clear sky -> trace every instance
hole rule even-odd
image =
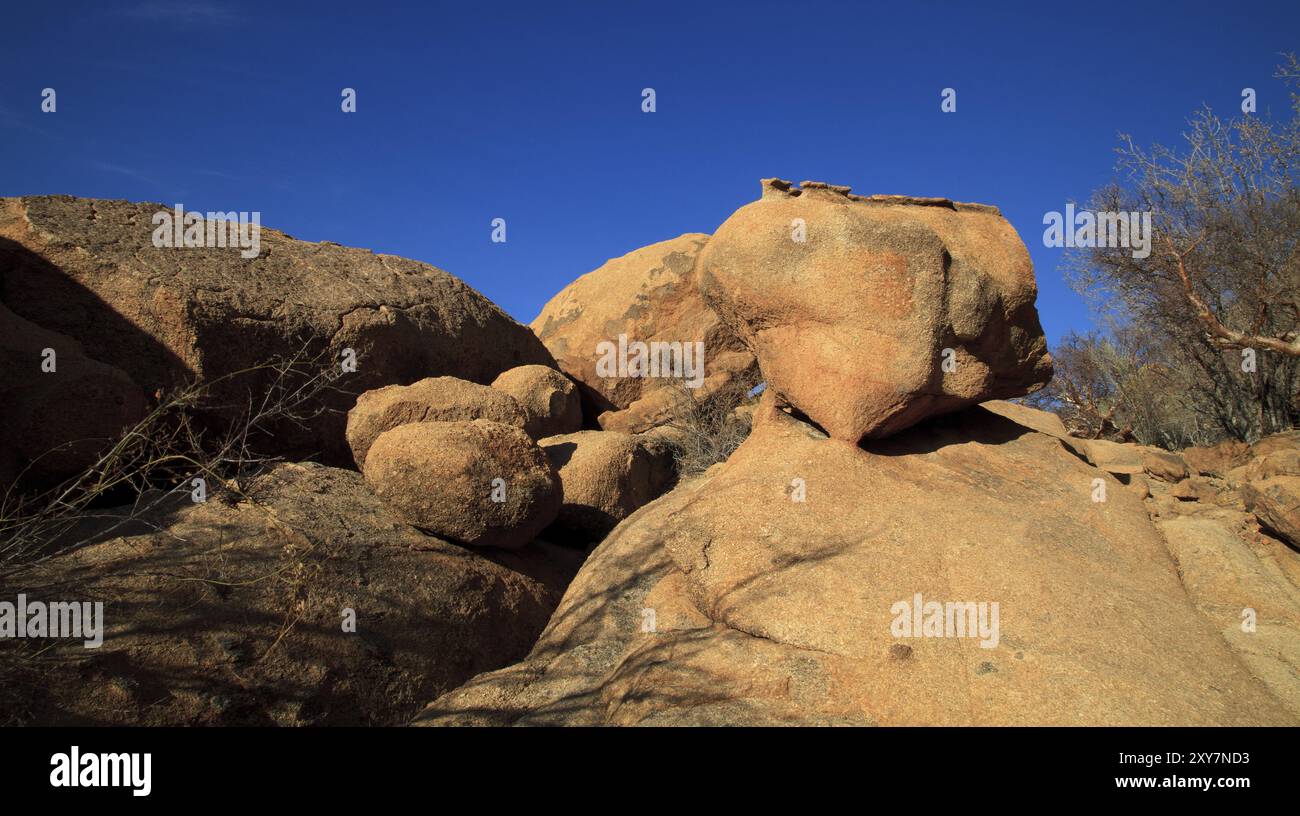
[[[1243,86],[1257,89],[1259,109],[1285,114],[1288,100],[1272,74],[1282,51],[1300,49],[1300,2],[1127,2],[1095,4],[964,2],[631,2],[281,3],[246,0],[127,0],[119,3],[6,3],[0,28],[0,195],[59,193],[186,205],[187,210],[260,210],[263,224],[307,240],[328,240],[424,260],[462,278],[525,323],[565,284],[613,256],[687,232],[709,232],[759,192],[759,177],[851,184],[856,192],[909,194],[997,204],[1020,232],[1038,269],[1041,315],[1050,339],[1090,325],[1087,309],[1060,279],[1061,250],[1044,248],[1042,216],[1088,194],[1113,175],[1117,131],[1131,132],[1140,142],[1177,140],[1188,115],[1201,104],[1237,114]],[[506,218],[507,243],[490,241],[492,219]],[[655,88],[657,112],[642,113],[642,88]],[[957,91],[956,113],[940,111],[943,88]],[[345,86],[357,91],[357,112],[340,111]],[[57,112],[40,111],[45,87],[56,89]]]

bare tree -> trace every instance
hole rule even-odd
[[[1141,258],[1127,247],[1099,246],[1072,257],[1074,287],[1098,300],[1127,324],[1159,336],[1157,362],[1178,375],[1172,378],[1191,391],[1184,407],[1218,429],[1219,436],[1250,440],[1297,424],[1296,395],[1300,380],[1300,121],[1300,62],[1291,54],[1276,76],[1291,87],[1288,120],[1279,122],[1253,112],[1225,121],[1207,107],[1192,116],[1181,148],[1139,147],[1130,136],[1121,136],[1119,168],[1125,178],[1094,193],[1091,208],[1097,212],[1151,212],[1150,253]]]

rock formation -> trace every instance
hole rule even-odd
[[[283,464],[247,486],[242,497],[214,496],[201,505],[182,492],[100,541],[54,560],[24,577],[23,588],[31,600],[67,600],[72,585],[78,598],[104,601],[104,643],[94,650],[64,639],[29,664],[39,677],[7,675],[2,719],[49,724],[239,725],[397,725],[407,720],[430,695],[449,690],[476,673],[523,657],[545,623],[576,564],[566,550],[536,547],[490,559],[416,531],[397,519],[369,492],[358,473],[310,464]]]
[[[1013,229],[994,207],[935,199],[851,195],[848,188],[806,181],[798,190],[788,182],[767,178],[761,199],[736,211],[701,249],[695,268],[701,290],[723,320],[754,351],[769,389],[821,426],[834,438],[853,443],[867,437],[884,437],[930,416],[995,398],[1019,397],[1044,385],[1051,377],[1051,363],[1034,306],[1036,287],[1029,255]]]
[[[578,431],[584,425],[580,397],[576,386],[568,377],[556,370],[545,366],[530,365],[517,367],[504,372],[493,381],[491,386],[513,397],[523,409],[527,417],[525,430],[535,439]]]
[[[601,427],[637,433],[662,423],[672,414],[669,394],[681,381],[670,377],[607,377],[597,373],[600,343],[617,343],[621,334],[630,342],[703,343],[705,352],[703,392],[704,396],[735,379],[753,376],[754,358],[702,299],[695,270],[696,258],[709,239],[708,235],[691,233],[635,250],[577,278],[548,302],[531,325],[561,368],[579,384],[587,417],[599,419]]]
[[[835,443],[765,399],[750,439],[724,465],[634,513],[588,558],[529,658],[520,664],[481,676],[433,703],[418,719],[419,724],[739,724],[1294,724],[1300,716],[1300,698],[1282,698],[1220,634],[1240,614],[1209,620],[1187,588],[1140,498],[1072,452],[1061,441],[981,407],[934,420],[862,448]],[[960,633],[898,618],[931,602],[999,606],[997,629]],[[1290,627],[1297,611],[1292,587],[1261,612]],[[1263,596],[1249,591],[1214,596],[1229,607]],[[1096,479],[1110,487],[1103,502],[1094,501]]]
[[[998,399],[1030,392],[1050,376],[1027,251],[997,209],[936,199],[851,195],[846,187],[765,180],[762,200],[742,207],[711,236],[692,234],[634,251],[577,280],[546,305],[530,333],[468,287],[430,266],[264,231],[256,258],[221,249],[158,249],[150,242],[152,206],[56,197],[0,199],[0,487],[43,448],[42,479],[73,472],[150,406],[144,396],[200,376],[233,406],[259,388],[258,375],[221,376],[308,347],[308,366],[356,360],[303,427],[265,428],[257,443],[276,453],[355,463],[362,473],[311,463],[214,463],[207,500],[188,493],[188,478],[163,468],[129,508],[94,507],[40,544],[52,556],[0,572],[31,597],[104,599],[107,628],[102,648],[0,641],[0,719],[26,723],[293,724],[418,724],[1295,725],[1300,717],[1300,431],[1179,452],[1072,436],[1057,416]],[[706,367],[695,391],[676,378],[597,370],[601,343],[703,343]],[[43,349],[57,350],[58,378],[40,371]],[[768,385],[759,403],[746,398],[759,368]]]
[[[500,390],[452,377],[433,377],[405,386],[396,385],[365,392],[358,397],[355,405],[348,413],[346,438],[357,467],[364,470],[365,460],[371,446],[380,434],[398,426],[416,422],[489,420],[524,429],[528,422],[527,414],[514,398]]]
[[[562,482],[564,501],[552,530],[562,540],[576,540],[583,543],[598,542],[620,521],[667,490],[674,481],[674,465],[671,451],[655,437],[610,431],[583,431],[575,433],[554,436],[541,440],[540,444]]]
[[[153,214],[172,209],[164,205],[50,196],[0,200],[0,302],[23,318],[77,341],[93,359],[119,369],[150,394],[197,378],[210,382],[276,358],[291,358],[306,349],[318,365],[341,366],[355,358],[355,371],[342,375],[324,413],[314,419],[306,436],[289,424],[264,441],[276,453],[308,455],[323,451],[331,461],[348,462],[342,412],[351,406],[351,396],[384,385],[409,383],[432,375],[450,375],[485,384],[505,370],[523,364],[553,364],[538,338],[464,283],[431,265],[336,244],[299,241],[273,229],[261,228],[259,255],[245,259],[238,248],[170,248],[153,246]],[[270,373],[263,371],[218,383],[215,403],[245,405],[251,394],[264,394]]]
[[[735,213],[702,248],[695,267],[702,291],[721,317],[753,349],[767,384],[751,435],[729,459],[627,517],[589,557],[527,660],[477,678],[429,705],[418,724],[634,725],[920,724],[1293,724],[1300,722],[1298,565],[1275,538],[1251,542],[1251,517],[1217,477],[1190,474],[1224,467],[1108,441],[1073,439],[1056,416],[991,398],[1021,395],[1045,383],[1052,370],[1034,308],[1033,272],[1021,240],[993,208],[934,199],[851,196],[846,188],[768,180],[763,199]]]
[[[471,422],[424,422],[404,424],[380,434],[368,451],[364,468],[365,478],[377,495],[405,522],[464,545],[513,549],[525,546],[557,517],[563,499],[560,480],[543,452],[522,429],[479,418]]]
[[[12,484],[20,489],[45,486],[48,482],[75,474],[92,464],[101,453],[144,415],[146,408],[144,392],[123,371],[87,357],[79,344],[66,336],[40,328],[0,305],[0,404],[3,408],[3,419],[0,423],[0,499]]]

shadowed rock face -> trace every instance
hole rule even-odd
[[[1051,362],[1034,305],[1036,290],[1030,258],[1014,229],[994,207],[896,196],[852,196],[847,188],[806,181],[800,190],[777,178],[763,181],[763,198],[733,213],[701,251],[696,266],[700,289],[722,319],[755,353],[769,388],[836,438],[850,442],[887,436],[930,416],[991,399],[1019,396],[1043,386],[1051,377]]]
[[[756,413],[754,433],[728,461],[630,516],[588,558],[530,656],[520,664],[478,677],[427,707],[420,724],[1294,724],[1298,712],[1269,691],[1191,601],[1165,543],[1138,496],[1055,437],[982,408],[973,408],[858,447],[833,440],[778,410],[770,397]],[[896,632],[899,603],[910,606],[917,593],[926,601],[1000,605],[996,643],[944,629],[937,637]],[[1106,502],[1092,501],[1097,479],[1109,486]]]
[[[171,206],[55,196],[0,200],[0,300],[19,316],[76,340],[92,358],[122,370],[148,394],[195,378],[212,379],[307,348],[338,365],[346,348],[356,351],[356,372],[344,376],[338,387],[351,394],[435,375],[448,375],[486,384],[504,370],[523,364],[553,365],[553,360],[535,336],[466,284],[431,265],[335,244],[300,241],[263,227],[258,257],[245,259],[238,248],[190,249],[157,248],[152,244],[154,214]],[[283,429],[274,444],[295,454],[324,450],[330,459],[351,463],[343,437],[344,416],[352,398],[343,393],[334,396],[307,435]],[[255,376],[228,382],[219,396],[240,405],[266,385]]]
[[[395,725],[406,721],[429,699],[475,674],[523,657],[553,610],[580,555],[536,544],[515,553],[472,552],[404,525],[367,490],[359,473],[312,464],[283,464],[244,487],[249,500],[230,503],[214,495],[206,504],[193,504],[185,493],[163,502],[110,537],[53,560],[23,576],[23,589],[32,600],[104,601],[104,644],[92,650],[73,640],[56,640],[20,674],[9,673],[0,694],[0,719],[34,724],[251,725]],[[0,657],[7,661],[22,643],[0,642]],[[344,630],[345,609],[355,613],[355,631]],[[104,512],[106,527],[114,522],[112,510]]]
[[[563,370],[579,384],[584,411],[589,420],[598,418],[602,428],[641,432],[664,422],[670,412],[664,397],[655,393],[675,385],[670,378],[604,377],[597,375],[598,345],[603,342],[617,343],[620,334],[627,335],[629,342],[704,342],[705,355],[703,397],[735,378],[753,372],[754,358],[701,298],[694,269],[696,258],[710,236],[692,233],[638,249],[610,261],[566,286],[546,304],[531,325]]]
[[[79,472],[93,463],[99,455],[145,414],[145,396],[139,387],[123,371],[88,358],[79,344],[65,336],[41,328],[21,318],[0,304],[0,406],[4,410],[0,427],[0,497],[13,483],[24,489]],[[42,369],[48,348],[52,370]]]
[[[542,439],[539,443],[561,480],[564,500],[556,521],[546,533],[554,540],[567,540],[584,543],[601,541],[617,523],[667,490],[675,478],[671,451],[653,435],[635,435],[612,431],[581,431]]]

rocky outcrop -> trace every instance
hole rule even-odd
[[[806,181],[799,190],[788,182],[767,178],[761,199],[736,211],[702,248],[695,267],[700,289],[722,319],[754,351],[769,389],[838,439],[849,442],[886,436],[930,416],[988,400],[1023,395],[1044,385],[1051,377],[1051,362],[1034,305],[1036,289],[1030,257],[1014,229],[995,208],[934,199],[850,195],[848,188]]]
[[[1300,713],[1300,614],[1300,590],[1280,564],[1295,558],[1280,545],[1243,529],[1236,513],[1224,510],[1189,514],[1169,514],[1158,517],[1156,522],[1178,566],[1179,575],[1193,603],[1255,675],[1299,718]]]
[[[1250,446],[1245,443],[1234,440],[1227,440],[1212,446],[1192,447],[1181,450],[1180,454],[1192,473],[1222,477],[1232,470],[1247,463],[1250,458]]]
[[[531,365],[517,367],[504,372],[492,382],[491,387],[512,396],[523,409],[527,417],[525,429],[534,439],[579,431],[583,423],[581,402],[576,385],[562,373],[546,366]]]
[[[1152,447],[1145,447],[1140,450],[1141,463],[1145,472],[1166,482],[1175,483],[1189,477],[1189,470],[1184,460],[1178,454]]]
[[[693,233],[638,249],[582,276],[559,292],[546,304],[531,325],[563,371],[579,384],[585,414],[605,428],[637,433],[664,422],[671,416],[670,400],[660,392],[680,386],[683,378],[622,375],[603,376],[597,367],[602,342],[618,347],[620,334],[629,342],[686,344],[702,343],[704,351],[702,397],[735,380],[754,376],[755,360],[739,339],[721,323],[700,295],[695,267],[696,258],[710,237]]]
[[[422,422],[401,425],[381,434],[370,447],[363,471],[373,490],[403,521],[455,542],[478,547],[519,548],[526,545],[558,516],[563,496],[560,480],[542,450],[522,429],[481,419],[470,422]]]
[[[19,489],[36,488],[83,471],[128,428],[140,420],[147,409],[143,391],[123,371],[88,358],[79,344],[65,336],[40,328],[0,305],[0,405],[4,411],[0,426],[0,502],[11,485]]]
[[[675,479],[673,457],[668,446],[655,437],[610,431],[582,431],[577,433],[548,437],[539,443],[558,474],[563,487],[564,501],[553,529],[557,539],[584,542],[599,542],[623,519],[667,490]]]
[[[1194,604],[1141,499],[1051,436],[978,408],[930,421],[888,439],[853,447],[827,438],[766,400],[755,416],[755,431],[730,460],[628,517],[588,558],[531,655],[520,664],[476,678],[430,705],[419,724],[1072,724],[1295,724],[1300,713],[1273,692]]]
[[[1241,491],[1246,508],[1253,512],[1260,524],[1300,550],[1300,476],[1277,476],[1250,482],[1243,486]]]
[[[1251,446],[1252,459],[1245,465],[1229,470],[1226,475],[1231,481],[1244,482],[1258,481],[1279,476],[1300,476],[1300,432],[1285,432],[1266,437]]]
[[[1142,452],[1134,446],[1101,439],[1081,439],[1078,444],[1083,448],[1090,463],[1101,470],[1118,475],[1133,475],[1145,472],[1146,464]]]
[[[246,486],[241,497],[213,493],[205,504],[193,504],[187,492],[162,502],[131,523],[24,576],[22,587],[30,600],[102,601],[105,630],[101,647],[87,650],[79,640],[52,640],[24,655],[22,673],[6,672],[0,716],[7,723],[58,725],[393,725],[406,721],[422,704],[478,673],[522,658],[540,632],[577,563],[567,551],[538,545],[489,558],[418,532],[394,517],[367,489],[358,473],[315,465],[284,464]],[[8,640],[0,645],[0,660],[7,664],[25,644]]]
[[[363,471],[369,449],[380,434],[401,425],[420,422],[471,421],[475,419],[485,419],[525,429],[529,417],[515,399],[503,391],[452,377],[425,378],[408,386],[390,386],[365,392],[358,397],[355,405],[348,413],[346,438],[356,464]]]
[[[245,258],[242,248],[161,248],[153,245],[155,213],[172,211],[171,206],[54,196],[0,200],[0,301],[23,318],[77,341],[93,359],[121,370],[149,394],[195,379],[210,381],[265,363],[269,358],[291,358],[305,351],[311,367],[339,367],[341,376],[322,401],[325,411],[301,428],[289,422],[257,441],[274,452],[293,455],[323,452],[331,461],[348,462],[343,415],[356,393],[442,374],[487,384],[504,370],[523,364],[553,364],[538,338],[464,283],[431,265],[336,244],[299,241],[273,229],[261,228],[257,257]],[[213,404],[243,406],[265,394],[274,372],[260,370],[218,383]],[[342,372],[354,359],[356,371]]]

